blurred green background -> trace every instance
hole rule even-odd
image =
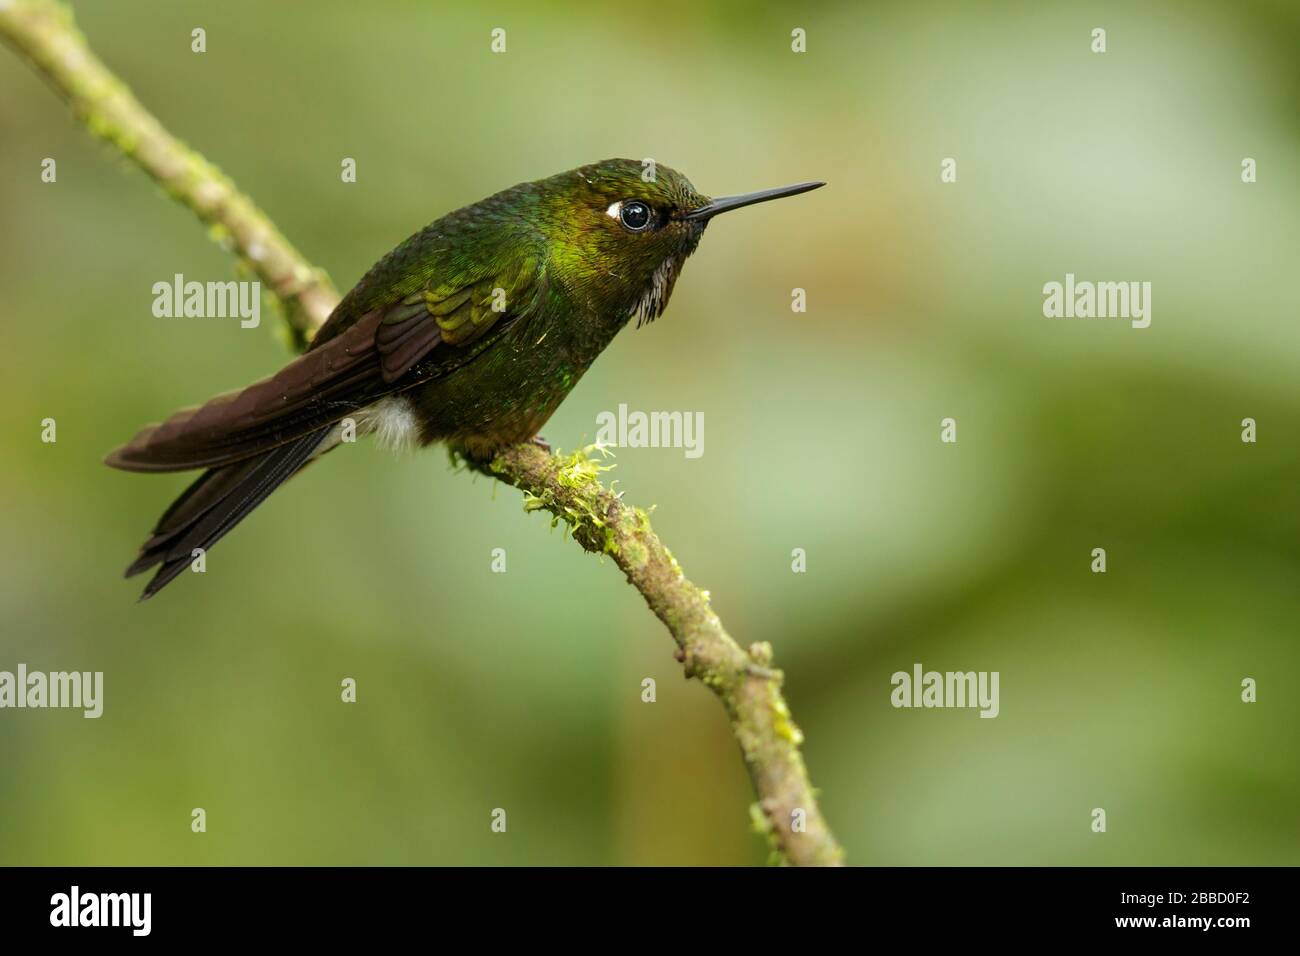
[[[655,157],[714,195],[820,177],[830,188],[716,221],[657,324],[622,333],[544,430],[563,449],[593,440],[602,409],[704,411],[705,456],[689,461],[680,449],[622,450],[616,473],[741,642],[772,641],[828,819],[856,864],[1300,864],[1300,440],[1296,266],[1300,258],[1300,8],[1293,4],[822,4],[783,12],[744,4],[282,3],[119,0],[75,5],[90,43],[170,129],[226,170],[344,290],[394,244],[439,215],[510,185],[610,156]],[[233,264],[186,212],[81,129],[42,81],[5,48],[0,58],[0,317],[4,333],[0,489],[0,668],[104,670],[105,715],[96,722],[69,711],[0,711],[0,864],[753,864],[767,856],[747,822],[751,789],[718,703],[673,660],[671,640],[622,578],[522,511],[519,493],[452,470],[437,450],[401,459],[361,445],[290,483],[191,574],[145,606],[119,572],[185,478],[110,472],[99,458],[149,420],[268,374],[287,359],[273,322],[153,318],[154,281],[229,279]],[[1153,325],[1043,318],[1041,287],[1069,271],[1083,279],[1152,281]],[[1001,715],[892,709],[889,676],[912,667],[1001,672]],[[358,704],[339,702],[340,679],[358,680]],[[939,421],[957,419],[958,444],[940,444]],[[1109,572],[1089,573],[1092,548],[1107,548]],[[190,808],[207,809],[208,833],[190,833]],[[940,184],[939,162],[957,158],[958,183]],[[1258,160],[1258,184],[1240,182],[1241,158]],[[58,184],[40,182],[42,158],[58,159]],[[507,53],[489,53],[491,28],[507,29]],[[807,289],[808,313],[791,314],[791,288]],[[1242,418],[1258,420],[1259,443],[1240,442]],[[44,417],[58,419],[58,444],[40,443]],[[1108,833],[1090,832],[1091,808],[1107,809]],[[1258,703],[1238,699],[1245,676],[1259,681]],[[341,158],[357,159],[358,182],[340,182]],[[1108,29],[1108,53],[1089,52],[1096,26]],[[494,807],[508,810],[508,833],[489,831]],[[207,29],[207,53],[189,51],[193,27]],[[658,702],[641,703],[642,678],[658,680]],[[807,574],[790,572],[794,547],[807,549]],[[807,30],[807,53],[790,52],[792,28]],[[490,573],[496,547],[507,549],[508,573]]]

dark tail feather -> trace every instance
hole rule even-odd
[[[177,577],[192,561],[194,548],[208,550],[284,482],[306,465],[330,427],[325,427],[254,457],[205,472],[182,493],[163,515],[135,561],[125,570],[128,578],[156,565],[162,565],[141,594],[141,600],[148,599]]]

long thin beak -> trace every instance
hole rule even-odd
[[[779,187],[738,195],[715,198],[705,205],[681,214],[680,218],[684,220],[706,220],[721,213],[751,205],[810,191],[825,186],[824,182],[814,181]]]

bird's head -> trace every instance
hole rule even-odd
[[[549,270],[575,299],[589,304],[597,313],[622,321],[635,316],[639,323],[651,321],[663,313],[685,259],[691,255],[711,217],[729,210],[818,188],[824,183],[814,182],[715,199],[700,194],[683,175],[663,165],[626,159],[611,159],[579,168],[536,183],[542,194]]]

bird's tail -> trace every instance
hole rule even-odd
[[[125,570],[128,578],[157,565],[161,565],[142,593],[141,600],[148,599],[177,577],[193,561],[195,548],[206,551],[232,529],[278,487],[308,464],[331,428],[326,426],[255,456],[205,471],[178,497],[162,516],[134,562]]]

